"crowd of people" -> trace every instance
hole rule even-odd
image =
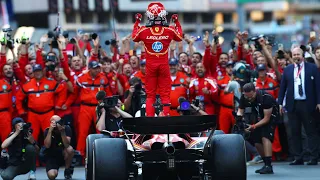
[[[135,118],[140,109],[139,104],[140,99],[134,99],[137,92],[144,94],[145,84],[147,80],[146,71],[146,47],[143,42],[132,42],[131,35],[118,39],[115,43],[110,45],[111,55],[101,48],[99,36],[92,39],[88,33],[69,39],[61,35],[55,39],[50,39],[46,33],[41,38],[39,44],[35,45],[35,52],[29,52],[30,41],[19,45],[17,54],[5,44],[1,44],[0,65],[1,70],[0,87],[0,133],[3,149],[8,148],[8,144],[3,145],[6,140],[16,129],[16,124],[24,122],[31,122],[32,134],[34,139],[30,139],[30,144],[36,144],[38,150],[43,146],[50,148],[50,143],[47,137],[57,125],[54,122],[61,119],[72,128],[66,130],[60,126],[62,141],[65,146],[69,167],[72,159],[73,149],[78,150],[83,158],[86,153],[86,137],[90,134],[103,130],[107,126],[97,123],[96,107],[99,105],[95,95],[100,91],[105,91],[107,96],[117,96],[120,101],[117,110],[126,112]],[[195,51],[193,46],[197,38],[184,34],[182,42],[172,41],[169,46],[169,62],[161,62],[165,64],[169,63],[171,87],[163,87],[155,93],[160,94],[164,91],[170,91],[170,116],[176,116],[181,114],[180,99],[199,100],[201,105],[197,111],[203,110],[206,114],[217,115],[217,129],[230,134],[236,121],[234,113],[239,106],[244,84],[251,82],[257,90],[264,90],[278,101],[283,120],[275,126],[274,133],[271,140],[274,160],[283,159],[285,154],[294,158],[292,165],[303,164],[304,155],[309,154],[310,160],[309,165],[316,164],[319,154],[318,137],[320,132],[316,127],[319,120],[320,102],[319,72],[320,66],[320,48],[313,48],[312,44],[316,39],[311,36],[308,46],[293,44],[291,50],[287,51],[280,46],[272,53],[272,44],[266,36],[261,36],[255,43],[249,44],[249,34],[245,32],[235,32],[237,41],[228,52],[223,52],[218,40],[219,33],[212,31],[213,41],[210,41],[210,32],[205,32],[202,41],[206,48],[204,54]],[[247,148],[251,155],[254,164],[265,160],[248,139]],[[75,50],[75,54],[71,55],[66,52],[67,46]],[[58,175],[49,168],[50,177],[54,178]],[[301,136],[304,136],[308,143],[301,145]],[[50,44],[50,51],[44,52],[45,44]],[[8,52],[13,54],[13,59],[6,58]],[[186,52],[183,48],[186,42],[188,47]],[[139,48],[142,54],[135,54]],[[85,57],[86,50],[91,53]],[[132,43],[134,43],[134,49],[130,49]],[[234,86],[234,80],[239,84]],[[256,128],[250,126],[248,130]],[[55,165],[51,169],[58,169]],[[154,84],[160,87],[162,84]],[[304,152],[300,152],[303,146]],[[10,179],[10,175],[4,176]],[[30,170],[35,171],[35,167]]]

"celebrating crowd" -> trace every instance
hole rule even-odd
[[[136,37],[129,35],[110,44],[111,55],[101,48],[99,36],[93,37],[89,34],[78,35],[71,39],[65,38],[62,34],[55,38],[49,38],[46,34],[41,37],[39,44],[35,45],[35,52],[29,51],[30,41],[19,45],[17,53],[5,43],[1,44],[0,66],[1,70],[0,83],[0,133],[3,149],[8,148],[8,144],[4,144],[17,128],[20,131],[23,122],[30,122],[32,131],[28,136],[29,143],[35,145],[38,151],[43,146],[49,149],[52,143],[46,138],[49,133],[52,137],[54,127],[58,127],[62,138],[61,143],[66,149],[65,155],[66,167],[70,167],[74,149],[78,150],[83,158],[86,154],[86,138],[89,134],[97,132],[105,128],[98,127],[96,109],[98,102],[96,96],[99,91],[105,91],[106,96],[118,96],[120,101],[117,110],[126,112],[135,117],[139,111],[139,105],[134,105],[140,100],[134,99],[137,91],[144,92],[146,81],[151,81],[154,77],[146,77],[146,71],[154,71],[146,68],[146,62],[154,60],[146,58],[146,54],[150,51],[147,46]],[[177,116],[181,115],[180,99],[199,100],[201,104],[197,110],[212,115],[217,115],[217,128],[227,133],[231,133],[233,127],[236,122],[234,112],[239,106],[244,84],[251,82],[257,90],[263,90],[279,101],[281,115],[284,120],[276,125],[271,138],[274,159],[284,158],[284,154],[294,157],[293,165],[303,164],[304,153],[301,152],[301,135],[306,136],[309,144],[305,148],[309,153],[310,160],[308,164],[317,164],[319,154],[318,137],[320,132],[316,128],[320,117],[314,112],[320,111],[320,79],[319,75],[320,63],[320,48],[313,48],[311,43],[315,41],[315,37],[311,37],[308,46],[293,44],[291,50],[287,51],[280,44],[277,50],[273,52],[274,43],[266,36],[258,36],[250,43],[248,32],[235,32],[237,42],[232,44],[231,48],[227,53],[223,52],[219,43],[219,33],[212,31],[213,39],[210,43],[210,33],[206,32],[202,39],[205,49],[204,55],[195,51],[194,44],[197,38],[185,34],[181,35],[181,42],[171,41],[169,48],[169,62],[161,62],[164,69],[169,63],[170,73],[170,79],[163,79],[157,82],[170,81],[171,88],[155,82],[153,92],[161,96],[166,91],[170,91],[170,97],[163,103],[168,106],[170,116]],[[252,162],[269,161],[259,155],[248,139],[247,148],[252,156]],[[57,176],[57,172],[49,170],[59,168],[53,165],[47,168],[49,178],[53,179]],[[70,126],[68,130],[55,123],[61,119],[65,122],[63,124]],[[67,48],[76,50],[74,55],[67,54]],[[261,124],[249,126],[247,130],[253,130]],[[51,49],[44,53],[44,48],[48,43]],[[13,60],[6,57],[7,53],[12,53]],[[147,115],[154,114],[147,106]],[[3,178],[8,179],[13,176],[7,173]],[[67,169],[65,175],[70,175],[72,170]],[[188,49],[184,52],[183,48],[187,43]],[[83,51],[91,52],[87,57]],[[139,48],[142,54],[135,54]],[[133,51],[129,48],[134,44]],[[284,142],[281,137],[287,137]],[[161,68],[157,73],[162,74]],[[35,167],[29,170],[35,171]]]

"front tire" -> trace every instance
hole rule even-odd
[[[98,139],[94,141],[93,156],[93,180],[128,180],[128,164],[127,145],[125,140],[120,138],[107,138],[105,139]]]

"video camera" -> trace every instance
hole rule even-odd
[[[249,40],[254,42],[256,50],[261,51],[262,49],[261,44],[260,46],[259,40],[260,38],[264,38],[266,41],[268,45],[273,46],[275,45],[275,37],[273,36],[268,36],[261,34],[262,35],[255,36],[250,38]]]
[[[111,97],[106,97],[106,95],[105,91],[99,91],[96,95],[96,99],[99,101],[104,101],[98,105],[98,109],[106,108],[104,109],[107,110],[110,108],[115,107],[118,103],[119,96],[116,95]]]
[[[47,35],[48,35],[48,38],[52,39],[52,45],[51,43],[52,48],[58,48],[58,42],[57,42],[59,38],[60,35],[62,35],[66,38],[70,37],[69,36],[69,33],[67,31],[63,31],[60,25],[59,24],[59,14],[58,12],[57,24],[55,28],[54,27],[53,31],[49,31]]]
[[[251,133],[246,132],[245,129],[249,127],[248,126],[245,121],[243,117],[244,116],[239,116],[234,112],[233,111],[234,118],[235,116],[235,121],[236,121],[233,127],[232,132],[232,133],[237,134],[238,134],[242,135],[244,139],[248,139],[250,134]]]
[[[119,96],[113,96],[111,97],[107,97],[103,100],[104,106],[104,108],[111,108],[117,106],[118,102]]]
[[[191,107],[191,103],[184,97],[179,97],[178,102],[179,100],[180,107],[179,112],[180,110],[183,114],[184,115],[190,115],[192,114],[191,111],[193,108]],[[192,100],[192,104],[197,107],[199,107],[200,103],[200,99],[199,99],[195,98],[197,99]]]
[[[11,33],[12,31],[12,29],[10,28],[3,28],[2,30],[4,34],[4,37],[0,39],[1,45],[5,45],[6,44],[10,50],[11,49],[12,49],[14,45],[14,40]]]
[[[135,90],[135,92],[140,92],[142,89],[142,85],[143,84],[139,83],[134,86]]]
[[[285,58],[285,54],[284,51],[280,50],[278,50],[277,54],[278,52],[278,58],[281,59]]]
[[[66,125],[65,124],[65,122],[63,118],[60,119],[60,120],[56,122],[58,124],[62,126]]]
[[[24,134],[25,138],[27,138],[30,132],[31,134],[33,131],[31,128],[31,123],[24,123],[22,124],[22,128],[21,132]]]
[[[105,45],[107,45],[116,46],[117,44],[117,43],[116,39],[109,39],[111,40],[107,40],[105,41]]]
[[[26,37],[25,32],[20,39],[16,39],[16,43],[26,44],[29,39],[30,38]]]
[[[260,38],[265,38],[266,36],[262,34],[261,35],[255,36],[250,38],[249,40],[254,42],[254,43],[256,50],[261,51],[262,49],[262,48],[259,41]]]

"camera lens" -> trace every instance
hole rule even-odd
[[[63,35],[67,40],[69,37],[69,33],[66,31],[65,32],[64,30]]]
[[[116,43],[117,43],[115,39],[112,39],[111,41],[111,45],[116,45]]]
[[[48,35],[48,38],[53,38],[54,37],[54,33],[51,31],[49,31],[47,35]]]
[[[91,35],[91,39],[95,40],[96,39],[98,35],[96,33],[92,33]]]

